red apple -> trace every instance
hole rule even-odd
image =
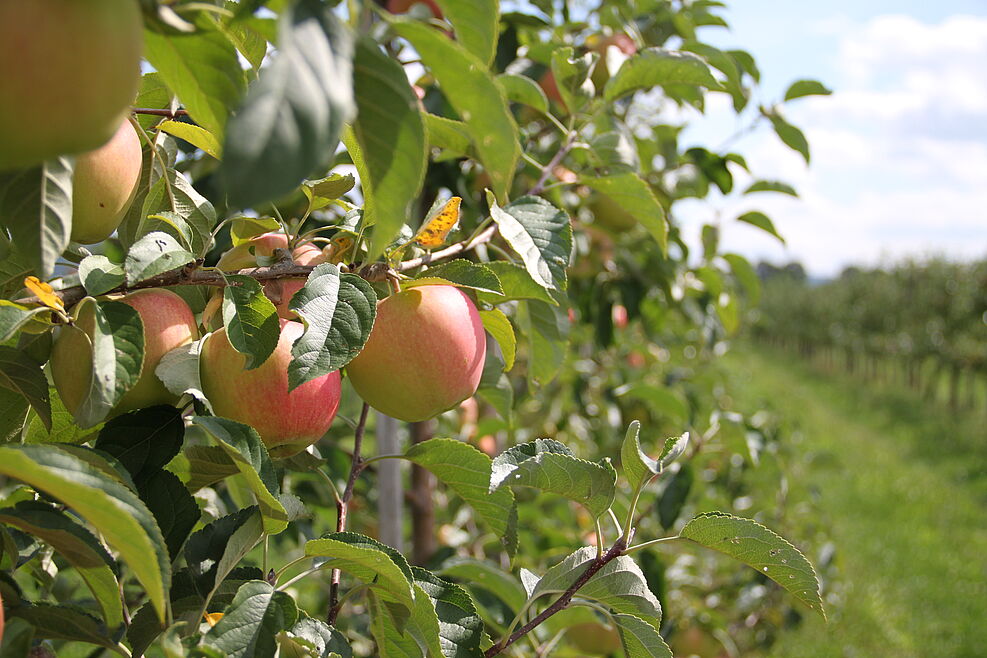
[[[59,155],[86,152],[99,147],[113,136],[134,99],[139,85],[143,30],[140,6],[136,0],[1,0],[0,5],[0,169],[29,167]]]
[[[368,403],[385,414],[406,422],[426,420],[457,405],[477,391],[485,359],[485,334],[479,314],[472,300],[458,288],[446,285],[429,285],[411,288],[378,302],[376,321],[365,348],[346,368],[356,392]]]
[[[295,454],[319,440],[330,427],[339,405],[341,392],[341,378],[338,370],[305,383],[288,393],[288,365],[291,359],[291,346],[304,332],[302,323],[282,320],[280,338],[274,351],[262,365],[250,370],[245,369],[246,357],[235,350],[228,340],[225,328],[213,333],[205,340],[200,357],[200,370],[202,389],[211,404],[215,414],[249,425],[256,430],[274,457],[287,457]]]
[[[125,119],[111,140],[96,150],[83,154],[77,158],[73,175],[73,207],[71,239],[84,244],[100,242],[109,237],[119,226],[134,200],[136,195],[142,166],[142,148],[137,134],[130,122]]]
[[[198,338],[198,329],[192,311],[181,297],[166,289],[147,289],[133,292],[120,300],[138,311],[144,327],[144,361],[139,379],[110,412],[108,418],[129,411],[159,404],[174,404],[179,398],[167,390],[154,372],[163,355]],[[83,310],[76,324],[82,332],[66,328],[61,331],[52,348],[51,371],[55,387],[67,409],[74,414],[88,393],[92,371],[91,344],[85,335],[92,336],[96,319],[89,308]]]

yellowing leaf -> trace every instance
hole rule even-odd
[[[24,279],[24,286],[39,299],[41,303],[50,308],[56,310],[65,311],[63,302],[57,295],[52,287],[46,282],[40,280],[34,276],[29,276]]]
[[[416,240],[422,246],[428,248],[441,246],[445,241],[449,233],[459,222],[461,197],[451,197],[441,210],[428,220],[419,231]]]
[[[219,612],[217,613],[206,613],[203,615],[206,622],[212,627],[216,626],[217,623],[224,617],[224,613]]]

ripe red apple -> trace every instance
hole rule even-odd
[[[612,321],[615,327],[619,329],[624,329],[628,324],[628,312],[626,307],[620,304],[616,304],[612,306],[611,311]]]
[[[135,0],[0,0],[0,169],[28,167],[59,155],[86,152],[101,146],[113,136],[137,92],[143,43],[143,27],[139,3]]]
[[[419,3],[427,5],[432,12],[434,17],[438,19],[443,19],[443,13],[435,0],[388,0],[386,7],[389,12],[395,14],[400,14],[408,12],[412,5]]]
[[[271,356],[257,368],[245,370],[246,357],[234,349],[227,337],[225,328],[213,333],[205,340],[200,357],[201,388],[212,405],[215,414],[249,425],[256,430],[274,457],[287,457],[295,454],[319,440],[329,428],[339,406],[341,391],[341,376],[336,371],[310,381],[288,393],[288,365],[291,359],[291,346],[305,331],[301,323],[281,319],[281,331],[278,344]]]
[[[159,404],[174,404],[179,398],[167,390],[154,372],[163,355],[171,350],[198,339],[198,329],[192,311],[180,296],[166,289],[147,289],[133,292],[119,300],[138,311],[144,326],[144,359],[140,377],[132,389],[126,393],[109,414],[108,418],[129,411]],[[61,331],[53,346],[50,363],[54,384],[64,404],[74,414],[87,395],[92,371],[91,344],[79,331],[65,329]],[[89,336],[93,335],[95,319],[90,307],[82,311],[76,325]]]
[[[73,177],[73,207],[71,239],[84,245],[103,241],[117,229],[130,207],[136,195],[142,166],[142,151],[139,138],[129,120],[125,119],[109,142],[97,149],[77,157]]]
[[[457,405],[476,392],[484,365],[486,340],[479,314],[472,300],[458,288],[446,285],[429,285],[411,288],[380,301],[374,326],[364,350],[346,367],[355,391],[368,403],[385,414],[406,422],[426,420]]]

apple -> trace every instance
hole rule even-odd
[[[638,224],[637,220],[628,212],[609,196],[599,193],[591,200],[588,206],[594,217],[594,222],[614,233],[622,233],[630,230]]]
[[[256,430],[272,455],[279,458],[293,455],[319,440],[330,427],[339,405],[341,394],[341,378],[338,370],[305,383],[288,393],[288,366],[291,359],[291,346],[304,332],[303,324],[282,319],[279,341],[274,351],[262,365],[250,370],[245,369],[246,357],[233,348],[224,328],[208,336],[204,342],[200,356],[200,372],[202,389],[211,404],[215,414],[249,425]]]
[[[600,58],[592,73],[592,79],[598,93],[602,93],[604,87],[612,75],[617,72],[625,60],[637,52],[637,47],[633,39],[625,33],[617,33],[608,35],[596,35],[586,40],[588,45],[592,51],[599,53]]]
[[[135,96],[139,85],[141,55],[143,47],[143,24],[138,0],[0,0],[0,170],[32,166],[59,155],[80,153],[96,149],[113,137]]]
[[[73,177],[73,206],[71,240],[85,244],[100,242],[109,237],[119,226],[134,200],[137,193],[142,164],[142,150],[139,138],[129,120],[124,119],[114,136],[100,148],[77,157]]]
[[[454,407],[477,391],[484,363],[486,347],[485,333],[479,314],[472,300],[460,289],[447,285],[428,285],[410,288],[378,302],[376,319],[365,348],[346,366],[353,388],[369,404],[386,415],[408,422],[424,421]]]
[[[408,12],[413,5],[418,3],[425,4],[431,10],[434,17],[441,20],[443,17],[443,13],[435,0],[388,0],[386,6],[387,11],[393,14],[400,14]]]
[[[600,655],[607,656],[621,652],[622,645],[619,634],[615,628],[594,621],[578,623],[568,627],[565,636],[568,641],[584,655]]]
[[[143,323],[144,335],[144,358],[140,377],[136,383],[111,410],[107,419],[132,410],[160,404],[174,404],[179,398],[167,390],[154,372],[164,354],[178,347],[190,343],[198,338],[198,329],[192,311],[181,297],[168,290],[159,288],[134,291],[119,300],[137,310]],[[54,385],[67,409],[74,414],[87,396],[92,374],[92,349],[88,336],[92,336],[95,324],[94,314],[91,305],[82,311],[76,323],[78,330],[62,329],[53,346],[50,363]]]

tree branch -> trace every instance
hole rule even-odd
[[[366,466],[361,454],[362,445],[369,409],[369,405],[364,401],[360,416],[354,435],[354,446],[350,472],[346,486],[341,497],[337,502],[337,517],[336,532],[342,532],[346,530],[348,505],[352,497],[356,479]],[[327,621],[330,626],[334,625],[336,619],[341,608],[341,604],[338,599],[338,594],[341,571],[333,568],[331,575],[329,609],[327,615]]]
[[[484,654],[484,658],[490,658],[499,654],[533,629],[555,614],[567,607],[576,593],[598,572],[607,564],[623,554],[626,544],[626,539],[622,537],[603,555],[593,560],[590,564],[576,580],[558,599],[529,622],[516,631],[505,641],[499,642],[487,650]]]
[[[132,108],[131,111],[136,114],[159,116],[174,118],[180,116],[188,116],[188,111],[184,109],[171,110],[169,109],[139,108]]]

